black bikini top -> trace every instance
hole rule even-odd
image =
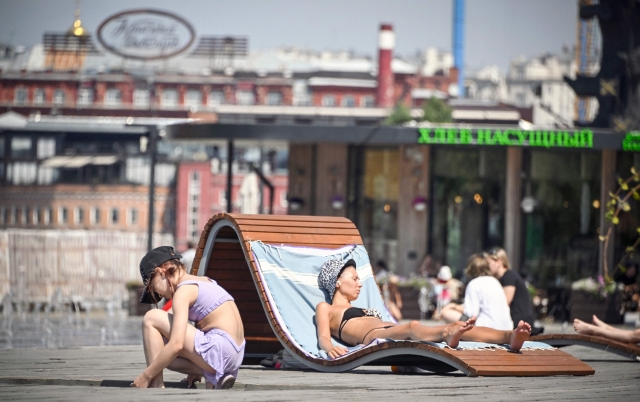
[[[382,320],[382,314],[377,310],[372,308],[370,309],[364,309],[355,307],[351,307],[344,311],[339,328],[338,334],[338,338],[342,343],[348,344],[341,337],[342,330],[346,324],[350,319],[364,317],[373,317]]]

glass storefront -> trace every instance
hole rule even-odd
[[[391,272],[396,270],[398,244],[397,227],[399,187],[399,147],[390,147],[388,148],[367,148],[362,151],[361,162],[363,166],[359,192],[357,214],[358,227],[368,252],[372,264],[381,259],[387,263]]]
[[[430,244],[429,250],[436,265],[450,265],[454,274],[461,275],[470,256],[495,245],[502,245],[503,239],[504,200],[506,153],[505,148],[479,149],[459,149],[439,147],[432,149],[432,200]]]
[[[524,163],[523,196],[533,200],[535,206],[530,213],[525,213],[523,217],[524,259],[523,271],[534,284],[544,286],[566,286],[577,279],[595,275],[598,270],[598,236],[600,197],[601,153],[587,151],[581,152],[559,151],[524,150]]]
[[[513,268],[537,286],[565,286],[580,278],[596,275],[598,271],[601,162],[602,156],[600,151],[586,151],[523,149],[522,192],[517,200],[521,214],[521,256],[519,261],[511,261]],[[435,269],[442,265],[449,265],[456,276],[461,276],[470,255],[496,246],[505,247],[505,224],[507,149],[502,147],[464,148],[440,146],[431,148],[430,166],[430,193],[427,255],[431,257]],[[349,216],[358,226],[373,263],[380,259],[386,261],[391,270],[399,269],[398,240],[398,202],[400,195],[400,147],[352,147],[350,153],[350,167]],[[616,241],[616,256],[620,255],[620,245],[635,241],[636,228],[640,225],[640,213],[633,208],[630,217],[619,225]],[[618,158],[618,171],[628,172],[638,158],[625,153]],[[534,203],[530,210],[524,200]]]

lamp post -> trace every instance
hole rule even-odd
[[[157,149],[156,145],[158,133],[156,125],[149,125],[148,130],[149,135],[148,148],[150,163],[149,190],[148,229],[148,240],[147,247],[148,251],[151,251],[153,247],[153,235],[155,215],[155,167],[157,156]],[[150,114],[152,113],[154,96],[154,92],[153,88],[154,78],[151,76],[147,76],[147,83],[149,95],[149,106]]]

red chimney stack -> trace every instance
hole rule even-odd
[[[391,24],[381,24],[379,34],[379,47],[378,70],[378,77],[377,96],[376,103],[378,107],[392,107],[394,102],[393,97],[393,73],[391,69],[391,64],[393,56],[393,49],[395,46],[395,35]]]

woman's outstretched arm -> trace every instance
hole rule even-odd
[[[330,317],[330,305],[325,302],[320,302],[316,308],[316,319],[318,340],[320,348],[326,352],[331,359],[336,358],[348,352],[348,350],[342,347],[333,345],[331,340]]]
[[[197,290],[190,286],[180,288],[175,293],[173,299],[173,318],[169,340],[152,363],[138,376],[134,382],[135,387],[146,388],[153,379],[173,362],[178,356],[179,352],[183,349],[184,345],[188,322],[189,294],[189,290]]]

